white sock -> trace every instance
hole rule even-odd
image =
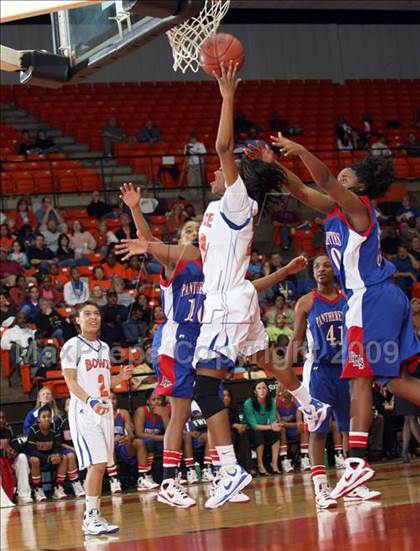
[[[315,490],[316,493],[319,493],[322,489],[328,485],[327,476],[324,474],[320,474],[312,477]]]
[[[219,446],[215,446],[218,454],[221,467],[225,466],[236,465],[237,461],[233,445]]]
[[[302,384],[295,390],[289,390],[289,391],[299,403],[303,408],[305,408],[309,406],[311,402],[312,399],[306,387]]]
[[[96,509],[99,513],[99,497],[97,496],[90,496],[86,495],[85,501],[86,505],[86,510],[89,514],[92,510]]]

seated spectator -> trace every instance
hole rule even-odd
[[[285,296],[280,294],[280,295],[276,297],[275,302],[273,306],[269,308],[265,314],[265,320],[269,326],[275,325],[278,314],[282,313],[285,317],[285,322],[287,326],[294,327],[294,312],[287,306]]]
[[[102,266],[96,266],[93,270],[93,278],[90,283],[90,287],[98,285],[102,287],[100,288],[106,289],[110,288],[112,284],[111,280],[105,278],[104,269]]]
[[[46,342],[46,336],[42,330],[36,330],[34,337],[34,341],[30,348],[25,362],[30,364],[31,377],[46,377],[47,371],[60,370],[59,363],[59,350],[54,344]]]
[[[148,120],[145,125],[140,131],[138,137],[138,141],[142,143],[147,143],[151,145],[161,141],[161,134],[159,130],[153,126],[152,120]]]
[[[37,225],[36,218],[31,209],[28,200],[24,198],[18,199],[16,210],[13,216],[16,221],[16,228],[19,229],[25,224],[30,226],[32,228],[36,228]]]
[[[60,231],[64,231],[64,220],[57,208],[55,208],[50,197],[46,196],[42,198],[41,204],[39,208],[35,210],[35,215],[38,223],[42,226],[48,226],[48,222],[52,220],[55,224],[56,228]]]
[[[71,276],[70,280],[64,286],[64,298],[65,304],[69,306],[73,306],[84,302],[88,300],[89,296],[89,290],[87,284],[80,278],[80,274],[79,270],[75,266],[71,270]]]
[[[58,241],[61,235],[66,235],[59,233],[57,223],[52,219],[48,220],[47,224],[43,224],[39,227],[39,231],[44,237],[44,245],[54,253],[57,253]]]
[[[341,138],[337,138],[337,149],[341,151],[347,151],[352,150],[354,149],[353,140],[346,134]]]
[[[404,245],[410,246],[412,239],[420,237],[420,233],[418,228],[420,227],[420,218],[416,219],[415,217],[410,217],[405,224],[402,224],[401,231],[401,235]]]
[[[102,129],[102,136],[104,151],[105,156],[112,157],[113,153],[113,144],[118,143],[126,142],[128,137],[124,130],[118,126],[117,118],[113,117],[108,120],[108,125]]]
[[[102,325],[101,328],[101,339],[105,341],[110,347],[114,344],[121,345],[125,340],[123,328],[123,322],[127,321],[128,313],[127,307],[117,304],[118,297],[114,289],[109,289],[107,292],[107,304],[101,308]]]
[[[31,488],[29,482],[30,471],[28,461],[26,456],[23,452],[24,447],[14,438],[14,434],[12,428],[7,422],[6,416],[4,411],[0,411],[0,458],[7,463],[15,473],[16,481],[18,504],[22,505],[32,503],[31,492]]]
[[[129,319],[123,323],[123,328],[125,339],[129,345],[133,345],[141,342],[144,337],[146,337],[148,330],[148,323],[144,319],[145,315],[144,311],[142,307],[136,303],[130,310],[131,314]]]
[[[107,279],[111,279],[115,275],[125,279],[126,274],[125,271],[125,266],[119,262],[118,263],[117,257],[114,252],[110,252],[106,258],[102,266],[104,271],[105,277]]]
[[[51,391],[48,387],[43,387],[38,391],[37,395],[35,407],[28,412],[25,416],[23,424],[23,434],[28,434],[31,427],[37,422],[38,418],[39,409],[47,404],[51,408],[54,427],[55,430],[60,426],[61,422],[61,418],[60,411],[55,400]]]
[[[56,253],[59,265],[61,268],[66,267],[72,267],[84,265],[89,265],[89,260],[85,257],[76,258],[75,252],[70,246],[70,239],[67,234],[63,233],[59,235],[57,248]]]
[[[385,256],[390,260],[396,256],[398,248],[402,243],[402,241],[398,235],[396,230],[394,226],[390,226],[383,231],[384,236],[381,240],[381,248]]]
[[[53,252],[45,246],[44,241],[44,237],[40,232],[35,235],[34,245],[29,248],[27,253],[29,262],[31,266],[37,268],[41,274],[48,273],[49,269],[49,266],[53,263],[57,262],[57,259]]]
[[[402,198],[402,206],[397,210],[396,215],[397,220],[399,223],[406,222],[412,217],[416,218],[420,216],[420,210],[416,207],[412,205],[410,197],[407,195]]]
[[[9,356],[11,364],[14,369],[26,362],[26,358],[32,341],[34,336],[34,330],[29,327],[26,314],[20,311],[18,311],[15,317],[14,324],[5,330],[1,338],[0,344],[1,350],[5,350],[10,352]]]
[[[23,250],[21,245],[18,241],[14,241],[12,245],[10,254],[8,256],[8,260],[13,262],[17,262],[23,269],[27,269],[31,267],[30,266],[28,258],[26,254]]]
[[[279,204],[279,208],[272,216],[273,225],[278,225],[280,230],[281,243],[283,250],[289,250],[291,243],[291,229],[296,227],[299,221],[297,214],[292,210],[288,210],[286,203],[282,202]]]
[[[20,308],[23,313],[25,313],[29,322],[33,322],[40,312],[39,305],[39,301],[40,295],[38,287],[34,285],[34,286],[29,287],[27,295]]]
[[[131,256],[128,262],[128,266],[126,269],[126,279],[130,287],[137,287],[141,274],[142,266],[140,261],[137,256]]]
[[[229,421],[232,435],[232,439],[236,454],[239,462],[243,468],[252,474],[256,474],[252,464],[251,450],[247,428],[248,428],[246,423],[242,422],[238,410],[233,401],[233,397],[231,391],[224,387],[223,396],[224,407],[228,409]]]
[[[396,258],[392,260],[393,263],[396,267],[396,272],[394,273],[395,283],[405,292],[409,293],[415,282],[417,282],[417,272],[415,259],[409,254],[408,249],[405,245],[399,245]]]
[[[37,423],[31,427],[28,434],[27,451],[30,464],[32,484],[34,488],[35,498],[37,502],[45,501],[46,497],[42,487],[41,471],[43,467],[47,467],[51,465],[57,466],[57,470],[53,495],[53,499],[58,500],[68,497],[63,489],[67,471],[67,457],[62,454],[60,436],[54,431],[52,420],[52,412],[50,406],[46,405],[40,408]]]
[[[384,134],[378,134],[376,140],[370,147],[370,153],[374,156],[392,157],[392,152],[389,148],[387,144],[387,140]]]
[[[121,226],[115,233],[115,238],[116,236],[117,241],[121,241],[123,239],[134,239],[137,237],[136,233],[136,229],[130,215],[126,213],[121,213],[119,218]]]
[[[16,277],[15,284],[10,290],[9,296],[11,304],[19,309],[25,299],[26,295],[27,281],[24,275],[20,275]]]
[[[276,419],[276,405],[269,393],[268,387],[265,381],[261,381],[255,385],[252,397],[247,399],[243,404],[244,417],[249,427],[249,435],[252,446],[256,448],[257,457],[258,471],[260,475],[268,475],[263,459],[265,445],[271,446],[271,468],[274,473],[279,473],[278,465],[278,461],[280,446],[280,436],[281,426]]]
[[[102,307],[103,306],[107,303],[106,298],[106,296],[104,290],[101,286],[96,284],[96,285],[91,286],[90,291],[90,295],[89,299],[94,302],[98,307]]]
[[[296,300],[298,295],[297,287],[294,281],[287,279],[282,281],[275,286],[274,285],[274,290],[276,294],[281,294],[285,296],[288,303],[292,302]]]
[[[417,139],[416,134],[414,131],[410,131],[407,135],[407,141],[401,146],[407,156],[412,157],[420,157],[420,143]]]
[[[106,201],[101,200],[101,193],[97,190],[93,190],[91,200],[87,207],[87,211],[90,216],[99,220],[103,218],[114,217],[113,207],[105,202]]]
[[[410,254],[414,257],[417,262],[420,262],[420,237],[414,236],[411,241],[411,245],[409,250]]]
[[[39,302],[39,314],[35,317],[34,321],[38,329],[43,333],[45,337],[54,338],[61,342],[63,341],[63,330],[64,318],[53,308],[53,304],[49,300],[41,298]]]
[[[183,207],[182,203],[177,202],[170,211],[167,215],[166,220],[166,224],[169,234],[175,234],[180,231],[188,219],[189,217]]]
[[[23,224],[17,233],[17,239],[21,245],[24,250],[26,250],[34,244],[35,237],[35,233],[34,228],[27,224]]]
[[[6,293],[0,290],[0,325],[4,327],[8,327],[13,324],[16,313],[16,307],[11,304]]]
[[[37,133],[35,141],[35,149],[40,153],[45,153],[43,154],[51,153],[59,151],[59,147],[55,144],[53,139],[47,136],[45,131],[39,130]]]
[[[284,313],[279,313],[276,317],[276,321],[274,326],[271,325],[266,328],[266,331],[270,341],[270,343],[275,343],[280,335],[284,335],[290,338],[293,334],[293,330],[286,325],[286,319]]]
[[[51,302],[54,306],[58,305],[61,301],[62,297],[58,290],[53,285],[53,280],[51,275],[45,274],[42,278],[39,288],[40,298],[45,299]]]
[[[26,129],[25,129],[21,131],[22,136],[22,140],[19,147],[19,155],[30,155],[35,149],[35,145],[34,141],[30,136],[30,132]]]
[[[70,239],[70,247],[74,250],[76,259],[79,259],[82,255],[87,254],[94,252],[96,248],[96,244],[95,240],[90,232],[85,229],[78,219],[73,222],[72,233]]]
[[[339,149],[354,149],[353,136],[353,132],[354,132],[352,127],[346,120],[343,115],[339,115],[337,119],[335,127],[335,131],[337,138],[337,145]]]
[[[251,255],[250,262],[248,268],[248,272],[250,275],[252,280],[253,279],[260,277],[262,269],[262,257],[256,250],[252,250]]]
[[[141,193],[140,206],[141,211],[144,215],[148,215],[152,214],[156,211],[159,202],[157,198],[153,197],[149,197],[149,191],[147,188],[143,188]]]
[[[198,138],[196,132],[191,132],[189,136],[189,142],[184,147],[184,151],[185,159],[188,170],[188,185],[191,187],[198,187],[204,184],[205,156],[207,152],[204,143],[198,141]]]
[[[139,293],[136,299],[136,303],[140,306],[143,311],[143,319],[148,325],[148,327],[151,323],[152,317],[152,311],[149,305],[149,302],[147,298],[143,293]]]
[[[411,308],[413,320],[413,324],[417,335],[420,337],[420,298],[414,297],[411,301]]]
[[[0,247],[8,252],[12,249],[12,246],[16,239],[17,238],[13,235],[12,235],[6,223],[0,225]]]
[[[4,248],[0,248],[0,280],[1,284],[5,285],[10,287],[14,285],[16,279],[19,275],[23,275],[24,271],[23,267],[15,260],[8,260],[7,256],[7,252]]]
[[[279,252],[272,252],[270,260],[272,268],[272,272],[279,269],[284,266],[284,262]]]
[[[371,136],[373,132],[373,121],[371,115],[368,113],[364,113],[361,118],[361,122],[358,130],[357,145],[357,149],[361,150],[365,149]]]
[[[186,481],[189,485],[198,483],[198,477],[195,468],[195,462],[194,453],[201,449],[204,457],[202,472],[202,482],[211,482],[214,478],[212,470],[212,460],[210,456],[210,451],[207,425],[200,408],[194,400],[191,404],[191,416],[189,420],[186,424],[186,430],[184,433],[183,446],[184,450],[184,462],[186,469]]]
[[[125,288],[125,284],[123,279],[117,276],[115,276],[112,280],[111,288],[114,289],[117,294],[118,298],[117,303],[124,306],[128,307],[133,303],[134,299],[133,295],[128,292]]]
[[[93,236],[96,242],[96,245],[100,253],[104,255],[108,254],[110,245],[118,243],[118,239],[114,233],[110,229],[109,231],[105,221],[97,221],[97,228],[93,234]]]

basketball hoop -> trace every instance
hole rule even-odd
[[[221,21],[229,9],[230,4],[230,0],[205,0],[205,5],[198,15],[189,19],[183,23],[170,29],[167,34],[173,53],[174,62],[173,67],[174,71],[179,69],[184,73],[189,69],[196,73],[199,69],[199,53],[202,45],[208,37],[216,33]]]

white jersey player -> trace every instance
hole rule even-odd
[[[111,377],[111,365],[108,345],[98,339],[101,323],[100,311],[94,302],[89,302],[79,305],[77,322],[80,327],[80,334],[66,342],[61,351],[61,365],[66,382],[70,391],[69,424],[80,468],[88,470],[85,483],[86,497],[86,510],[84,514],[82,528],[86,535],[99,535],[118,531],[118,526],[108,524],[100,515],[100,501],[103,477],[107,466],[113,466],[114,436],[114,420],[110,396],[111,388],[130,378],[132,373],[132,367],[124,367],[119,375]]]

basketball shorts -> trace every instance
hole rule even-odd
[[[28,453],[27,456],[29,460],[32,457],[37,457],[40,461],[40,465],[41,469],[48,468],[46,467],[51,467],[52,465],[49,460],[50,456],[53,455],[53,452],[43,452],[35,450],[33,451]],[[58,454],[63,455],[61,451]]]
[[[137,464],[137,460],[135,455],[131,456],[128,453],[128,451],[126,445],[117,443],[115,445],[115,455],[118,462],[122,462],[129,465],[133,465]]]
[[[111,467],[114,463],[114,422],[111,402],[109,400],[109,411],[104,415],[99,415],[94,412],[90,406],[72,397],[70,402],[69,415],[69,424],[80,471],[91,465],[105,463]]]
[[[182,398],[192,398],[193,394],[193,387],[195,376],[195,371],[193,367],[193,362],[196,344],[200,328],[198,327],[191,328],[187,326],[174,323],[166,323],[159,326],[154,336],[152,350],[152,364],[156,374],[158,381],[154,394]]]
[[[303,375],[303,380],[304,384],[309,390],[312,397],[330,405],[326,419],[316,431],[316,433],[327,434],[330,429],[330,420],[333,413],[336,421],[338,431],[343,432],[349,432],[350,424],[350,401],[349,382],[341,378],[341,373],[342,369],[341,364],[314,364],[307,361],[304,366]]]
[[[349,379],[363,377],[379,378],[385,384],[389,378],[400,376],[401,364],[420,355],[420,342],[414,330],[410,306],[408,298],[397,286],[390,282],[385,283],[352,292],[343,311],[344,317],[343,350],[343,366],[342,378]]]
[[[251,284],[252,290],[247,286],[229,292],[225,294],[207,295],[204,305],[204,314],[200,334],[197,340],[194,365],[206,368],[228,370],[233,370],[236,361],[239,354],[248,356],[268,347],[268,337],[261,319],[257,293]]]

